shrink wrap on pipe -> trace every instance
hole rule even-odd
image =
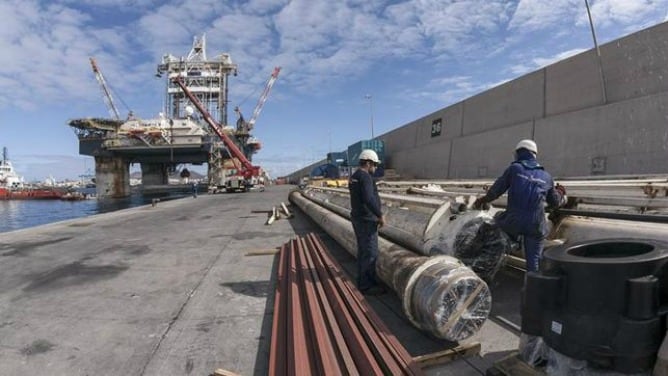
[[[405,288],[403,301],[404,310],[409,318],[415,325],[450,341],[459,341],[467,338],[478,332],[486,320],[491,309],[492,300],[490,291],[486,283],[467,267],[458,260],[449,256],[436,256],[430,258],[414,271]]]
[[[437,337],[452,341],[458,341],[469,337],[478,331],[488,316],[491,309],[491,295],[487,284],[471,270],[458,260],[449,256],[437,256],[429,257],[416,254],[379,237],[378,245],[379,251],[376,267],[378,278],[390,287],[402,300],[404,312],[415,326]],[[356,242],[351,223],[343,218],[308,199],[298,192],[291,192],[290,201],[300,208],[351,254],[356,256]]]
[[[397,207],[398,201],[387,201],[382,204],[386,219],[386,225],[379,230],[382,235],[395,242],[423,255],[449,255],[460,260],[486,281],[491,281],[502,265],[505,254],[509,253],[513,244],[505,233],[495,226],[492,215],[495,212],[470,211],[466,210],[466,204],[457,199],[443,201],[440,206],[421,206],[417,203],[411,203],[410,210],[403,206]],[[350,197],[345,193],[325,190],[307,189],[303,195],[348,219],[350,208]],[[406,205],[407,201],[399,204]]]

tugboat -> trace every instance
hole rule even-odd
[[[3,157],[0,163],[0,200],[33,199],[59,199],[63,196],[63,192],[51,188],[33,187],[26,186],[22,177],[17,174],[7,156],[7,148],[3,147]]]

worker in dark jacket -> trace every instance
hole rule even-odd
[[[565,188],[560,185],[555,186],[551,175],[537,162],[536,157],[538,152],[536,142],[526,139],[517,144],[515,154],[515,160],[494,183],[484,196],[477,199],[473,205],[473,209],[479,209],[508,191],[507,207],[505,211],[498,214],[495,218],[497,225],[514,239],[521,235],[523,239],[527,271],[538,271],[543,249],[543,241],[548,231],[545,214],[546,202],[549,207],[560,207],[565,201]]]
[[[359,159],[359,167],[351,176],[349,180],[349,187],[351,203],[351,218],[357,242],[357,263],[358,267],[357,286],[362,293],[370,295],[382,294],[386,290],[377,282],[375,265],[378,255],[378,228],[384,225],[384,219],[381,209],[380,198],[372,176],[380,162],[375,151],[367,149],[361,152]]]

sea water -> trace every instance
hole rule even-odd
[[[104,213],[149,204],[155,196],[134,195],[123,199],[90,199],[75,201],[47,200],[14,200],[0,201],[0,232],[6,232],[71,219],[80,218],[96,214]],[[168,199],[177,198],[178,196],[160,197],[162,201]]]

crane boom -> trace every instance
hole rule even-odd
[[[248,127],[249,131],[253,129],[255,122],[261,111],[265,103],[270,92],[272,87],[277,79],[281,69],[281,67],[275,67],[258,101],[254,110],[251,118],[248,123]]]
[[[197,98],[190,92],[181,78],[178,76],[172,79],[181,89],[191,102],[198,110],[202,115],[209,126],[218,136],[223,142],[230,152],[231,156],[239,160],[243,168],[242,174],[247,178],[254,176],[258,176],[260,168],[259,166],[253,166],[251,163],[230,137],[228,136],[222,131],[220,126],[212,117]]]
[[[94,58],[90,56],[90,62],[94,73],[103,93],[103,98],[108,108],[109,112],[113,119],[120,120],[120,114],[113,101],[113,98],[104,78]]]

